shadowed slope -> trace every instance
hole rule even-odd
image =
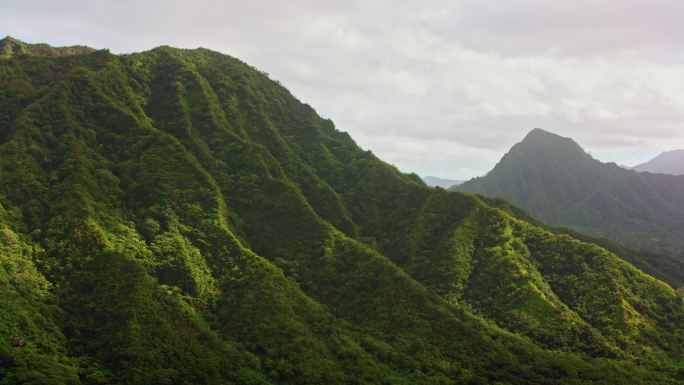
[[[567,226],[589,235],[614,239],[636,249],[657,252],[677,257],[684,256],[684,240],[681,236],[681,230],[684,226],[684,176],[677,176],[643,173],[624,169],[614,164],[601,163],[587,154],[574,141],[535,128],[522,142],[515,145],[486,176],[477,178],[452,188],[455,190],[502,197],[521,207],[535,217],[553,226]]]

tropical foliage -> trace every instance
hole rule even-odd
[[[113,55],[105,51],[58,53],[17,48],[18,41],[5,39],[0,62],[0,328],[0,384],[477,384],[684,383],[684,301],[671,286],[647,275],[604,248],[544,229],[478,197],[426,187],[416,175],[405,175],[357,147],[353,141],[267,76],[236,59],[204,49],[186,50],[163,47],[132,55]]]

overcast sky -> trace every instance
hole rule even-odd
[[[190,48],[202,46],[235,56],[268,73],[323,116],[332,119],[340,130],[348,131],[358,144],[403,170],[425,175],[464,179],[488,172],[509,147],[535,126],[574,138],[598,159],[633,165],[664,151],[684,146],[684,0],[512,0],[500,1],[378,0],[352,1],[276,0],[174,0],[168,1],[0,0],[0,33],[31,42],[45,42],[55,45],[83,44],[120,53],[146,50],[162,44]]]

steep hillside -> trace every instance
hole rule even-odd
[[[572,140],[536,128],[528,134],[523,141],[515,145],[486,176],[477,178],[453,188],[455,190],[502,197],[521,207],[535,217],[551,225],[568,227],[593,236],[617,240],[634,249],[660,253],[684,259],[684,239],[681,235],[684,228],[684,176],[678,176],[642,173],[624,169],[614,164],[604,164],[594,159]]]
[[[426,187],[416,175],[405,175],[358,147],[351,139],[260,72],[235,59],[205,49],[187,50],[161,47],[148,52],[118,56],[102,51],[70,55],[38,55],[26,50],[0,60],[0,248],[0,295],[3,311],[0,326],[0,383],[53,384],[441,384],[684,383],[684,305],[681,292],[643,273],[606,249],[551,232],[514,217],[476,197]]]
[[[645,172],[676,175],[684,175],[684,150],[675,150],[671,151],[667,151],[660,154],[654,158],[642,164],[635,166],[633,169],[640,172]]]
[[[556,227],[545,224],[532,217],[525,211],[500,197],[487,197],[480,195],[480,198],[484,200],[488,205],[501,209],[511,216],[520,220],[533,224],[537,227],[542,228],[559,235],[568,235],[573,238],[598,245],[615,254],[652,276],[668,283],[673,287],[684,287],[684,262],[678,259],[666,255],[653,252],[636,250],[625,246],[619,242],[606,238],[593,237],[564,226]]]

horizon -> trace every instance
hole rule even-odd
[[[684,70],[676,66],[684,61],[676,31],[684,30],[675,16],[682,5],[662,0],[643,13],[633,5],[607,0],[584,7],[574,4],[546,4],[531,0],[519,1],[505,13],[492,3],[430,1],[424,4],[377,2],[370,6],[355,2],[340,4],[299,0],[289,6],[263,1],[249,3],[204,1],[189,7],[178,1],[163,7],[124,1],[99,7],[77,0],[58,5],[41,1],[6,1],[0,7],[1,33],[29,43],[45,43],[56,46],[85,45],[118,53],[145,51],[160,45],[188,48],[205,47],[237,58],[264,71],[341,130],[349,133],[359,145],[405,172],[461,180],[488,173],[508,149],[536,127],[574,139],[597,160],[631,166],[648,161],[662,152],[684,148],[684,92]],[[150,24],[149,17],[163,19],[166,23]]]

